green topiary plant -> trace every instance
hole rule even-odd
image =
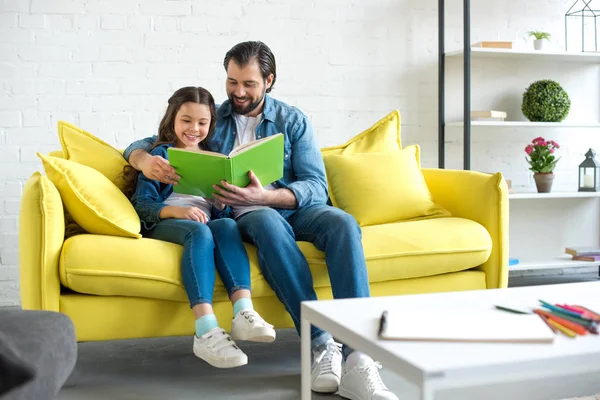
[[[561,122],[566,118],[570,110],[571,101],[568,95],[564,90],[557,82],[550,80],[541,80],[532,83],[526,90],[523,95],[523,100],[521,109],[526,118],[533,122]]]

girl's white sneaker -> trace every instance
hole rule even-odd
[[[248,363],[247,355],[239,348],[226,331],[218,327],[211,330],[200,337],[194,335],[193,351],[196,356],[217,368],[232,368],[242,366]]]
[[[268,324],[255,310],[247,309],[239,312],[232,320],[231,337],[236,340],[259,342],[272,342],[275,340],[276,334],[272,324]]]

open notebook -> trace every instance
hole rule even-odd
[[[446,311],[432,311],[413,312],[396,311],[384,312],[380,320],[379,338],[383,339],[413,341],[441,341],[464,342],[545,343],[552,343],[555,337],[554,333],[537,314],[514,314],[496,310],[472,312]]]

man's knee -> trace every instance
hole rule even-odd
[[[350,214],[338,208],[327,206],[320,215],[314,217],[322,219],[326,222],[328,229],[326,230],[332,232],[338,235],[341,233],[346,234],[356,234],[361,235],[361,229],[355,218]]]
[[[255,239],[262,238],[260,237],[282,239],[282,236],[293,234],[293,231],[287,222],[278,212],[271,208],[263,208],[251,212],[247,215],[242,216],[238,221],[238,225],[240,230],[244,236],[249,236]]]
[[[236,221],[230,218],[220,218],[222,219],[217,219],[210,222],[209,225],[210,230],[216,233],[234,232],[238,231],[238,227]]]

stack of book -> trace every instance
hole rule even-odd
[[[600,262],[600,247],[567,247],[565,250],[566,253],[572,255],[572,260],[583,261]]]

